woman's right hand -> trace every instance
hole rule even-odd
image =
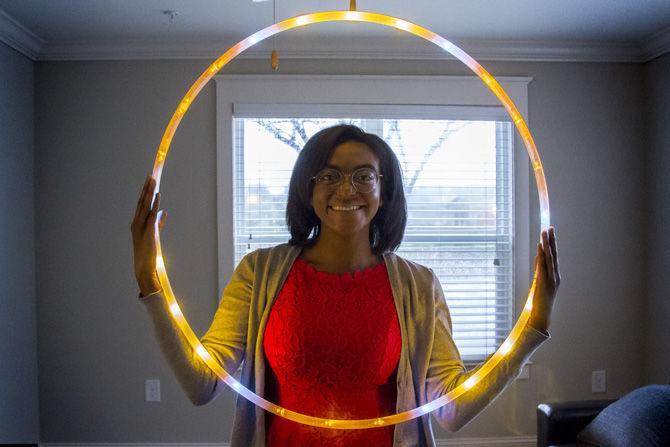
[[[160,282],[156,270],[156,258],[157,254],[156,241],[156,231],[160,231],[165,223],[166,213],[161,211],[157,230],[156,223],[159,213],[160,193],[156,193],[153,201],[156,181],[148,175],[138,201],[134,218],[131,226],[134,254],[134,271],[141,295],[145,296],[161,289]]]

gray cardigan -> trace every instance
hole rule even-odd
[[[476,369],[467,372],[451,335],[451,319],[441,287],[432,270],[387,252],[383,256],[389,278],[400,325],[402,344],[397,374],[397,412],[410,410],[441,396],[465,381]],[[204,347],[231,374],[242,364],[240,382],[259,395],[264,395],[265,359],[263,348],[263,335],[272,304],[302,248],[283,244],[271,248],[259,249],[245,256],[235,270],[225,290],[210,327],[201,340]],[[183,388],[193,403],[199,405],[209,402],[220,393],[224,385],[191,348],[175,324],[162,293],[158,292],[141,299],[150,315],[162,350]],[[487,406],[519,373],[521,368],[531,355],[549,336],[526,325],[516,346],[486,378],[455,400],[433,412],[437,422],[449,431],[457,431]],[[265,447],[265,411],[241,397],[237,400],[231,447]],[[435,447],[429,414],[395,426],[394,447]]]

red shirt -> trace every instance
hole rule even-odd
[[[340,274],[317,271],[312,265],[298,257],[292,267],[285,282],[272,307],[264,335],[263,344],[267,361],[266,394],[268,399],[290,410],[324,418],[343,419],[358,419],[378,417],[396,413],[396,371],[400,356],[401,342],[399,323],[387,272],[384,263],[357,272]],[[356,430],[339,430],[308,426],[290,421],[267,412],[266,438],[268,447],[289,446],[314,447],[373,446],[392,446],[394,426]]]

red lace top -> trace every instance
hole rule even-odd
[[[352,419],[371,418],[395,413],[396,397],[396,372],[401,350],[400,328],[387,272],[383,262],[373,267],[357,272],[340,274],[317,271],[312,265],[299,258],[295,262],[271,310],[264,335],[263,346],[267,361],[266,394],[269,399],[290,410],[325,418]],[[287,446],[316,447],[366,446],[392,446],[394,426],[357,430],[339,430],[302,425],[266,412],[266,440],[269,447]]]

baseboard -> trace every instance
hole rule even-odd
[[[516,436],[514,437],[498,437],[476,438],[461,438],[439,439],[436,440],[437,447],[536,447],[536,438],[533,436]],[[39,443],[39,447],[229,447],[230,443]]]
[[[536,447],[537,443],[535,436],[516,436],[512,437],[498,437],[476,438],[462,438],[436,439],[436,443],[437,447]]]

